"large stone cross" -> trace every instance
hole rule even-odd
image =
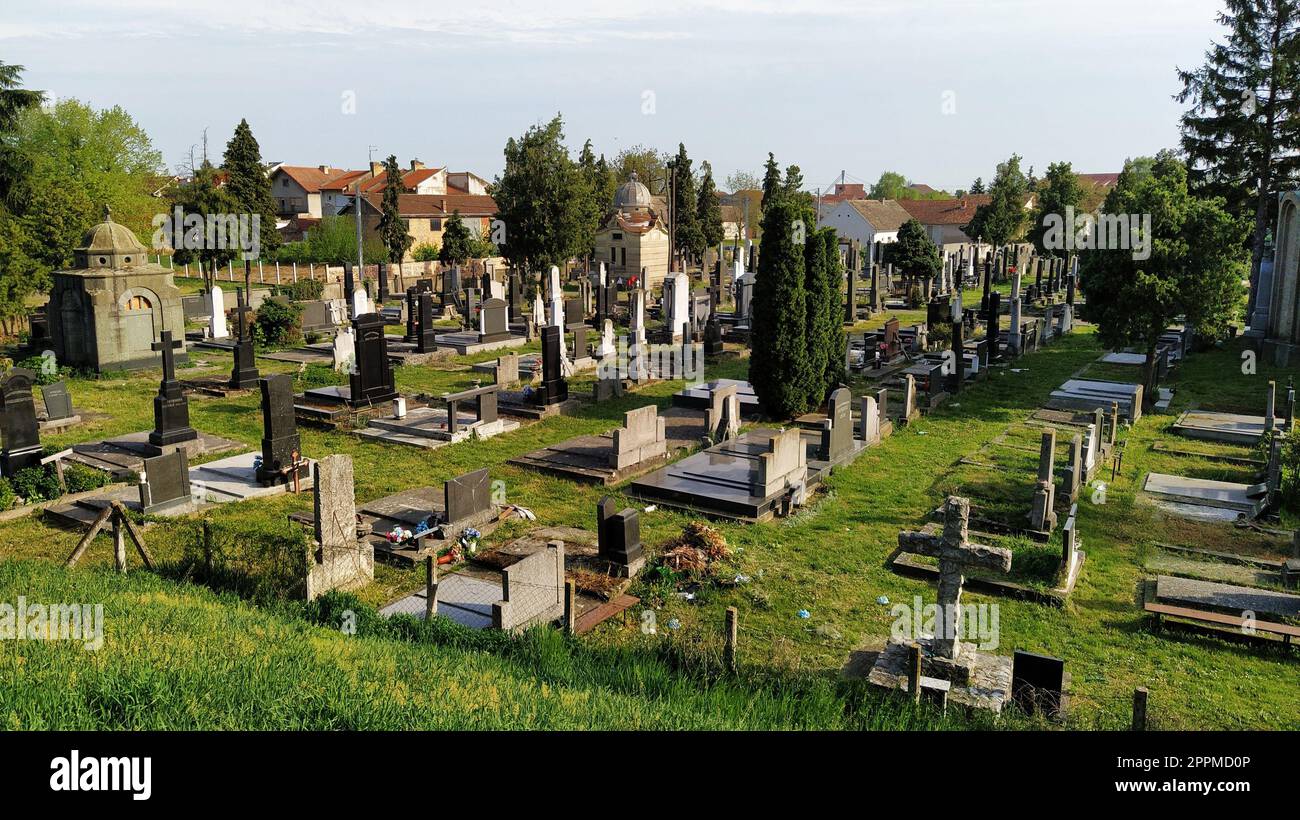
[[[940,579],[938,587],[938,599],[943,621],[940,633],[934,637],[933,650],[935,655],[950,659],[957,659],[961,649],[959,638],[961,622],[960,600],[964,578],[963,571],[968,567],[981,567],[1009,573],[1012,562],[1012,554],[1008,549],[988,546],[970,542],[968,537],[969,499],[950,495],[944,507],[944,525],[942,534],[934,535],[912,531],[899,533],[898,541],[901,548],[912,553],[933,557],[939,560]]]
[[[179,340],[173,340],[171,331],[163,331],[160,335],[160,341],[151,344],[151,349],[156,352],[162,352],[163,382],[175,381],[175,350],[182,347],[184,343]]]
[[[247,314],[252,311],[244,297],[245,290],[241,289],[236,289],[237,297],[237,306],[233,311],[236,315],[238,326],[238,340],[243,341],[248,339]]]

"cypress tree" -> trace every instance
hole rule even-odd
[[[749,380],[765,413],[774,419],[787,419],[808,409],[808,373],[812,364],[808,361],[805,328],[807,317],[804,254],[806,224],[802,210],[783,200],[768,202],[763,221],[763,252],[760,256],[754,287],[751,332],[752,350]]]
[[[395,156],[391,154],[384,164],[386,178],[382,196],[381,214],[378,227],[380,236],[390,262],[395,263],[401,262],[413,242],[406,225],[400,214],[399,196],[406,191],[402,179],[402,173]]]
[[[822,230],[809,235],[803,249],[805,277],[804,281],[805,297],[805,358],[807,363],[804,386],[806,401],[809,406],[818,406],[825,396],[825,363],[829,338],[826,329],[826,315],[828,301],[826,297],[828,272]]]
[[[838,237],[834,228],[827,228],[819,232],[823,241],[823,251],[825,256],[824,301],[825,307],[822,313],[823,357],[824,364],[823,379],[823,399],[845,379],[846,339],[843,326],[844,309],[842,287],[844,273],[840,258]]]
[[[272,253],[280,246],[280,238],[276,226],[276,211],[270,180],[265,172],[259,146],[246,119],[241,119],[226,147],[223,159],[223,167],[228,176],[226,187],[240,211],[253,215],[258,214],[260,222],[260,253],[264,256]]]
[[[692,162],[687,155],[684,144],[679,143],[679,151],[671,165],[675,187],[673,193],[674,199],[673,210],[675,249],[689,258],[701,256],[705,247],[703,234],[697,219],[697,199],[694,179],[691,169]]]
[[[703,175],[700,186],[697,208],[697,222],[703,237],[705,247],[716,247],[723,241],[723,232],[720,202],[712,175],[711,165],[707,161],[701,163]]]
[[[759,207],[764,211],[782,193],[782,180],[779,168],[773,154],[769,151],[769,157],[764,167],[764,176],[762,186],[762,196]]]

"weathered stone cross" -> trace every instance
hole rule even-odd
[[[251,310],[244,298],[244,290],[236,288],[237,306],[233,312],[237,315],[238,329],[238,341],[244,341],[248,338],[247,315]]]
[[[934,655],[955,660],[961,651],[959,638],[961,622],[960,600],[964,578],[963,572],[966,567],[982,567],[1009,573],[1013,555],[1008,549],[972,543],[968,540],[969,499],[950,495],[945,505],[943,530],[941,535],[932,535],[916,531],[900,532],[898,538],[899,546],[909,552],[939,559],[940,578],[938,588],[938,603],[942,612],[943,626],[933,642]]]

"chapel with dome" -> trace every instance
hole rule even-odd
[[[628,180],[617,188],[612,205],[595,237],[595,262],[605,262],[607,272],[616,277],[645,276],[641,286],[648,289],[657,288],[666,276],[670,258],[669,239],[662,200],[653,196],[634,171]]]
[[[161,354],[151,348],[164,331],[171,331],[174,339],[184,339],[185,328],[181,293],[170,270],[148,260],[148,251],[129,228],[114,222],[107,207],[103,221],[88,230],[78,248],[74,249],[73,267],[54,272],[47,310],[51,343],[60,365],[90,369],[98,373],[119,370],[147,369],[160,366]],[[187,360],[183,348],[176,356],[178,362]]]

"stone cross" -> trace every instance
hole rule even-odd
[[[242,341],[248,339],[247,326],[247,315],[251,310],[244,298],[244,290],[237,288],[237,306],[233,311],[236,315],[238,334],[237,338]]]
[[[935,636],[932,646],[935,656],[956,660],[962,650],[959,639],[961,622],[960,598],[964,581],[964,570],[968,567],[993,569],[1005,573],[1011,571],[1012,553],[1008,549],[988,546],[970,542],[968,537],[969,499],[950,495],[944,507],[944,526],[941,534],[937,535],[911,531],[898,533],[898,542],[901,548],[911,553],[938,558],[940,577],[938,588],[938,600],[943,620],[941,634]]]

